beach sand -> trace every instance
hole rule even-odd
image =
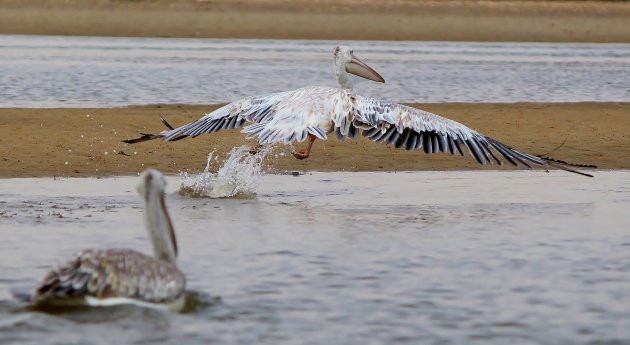
[[[459,1],[399,0],[386,2],[375,0],[256,0],[249,1],[188,0],[0,0],[0,34],[32,34],[179,37],[325,39],[507,41],[588,42],[630,42],[630,3],[614,1]],[[136,137],[139,132],[157,132],[164,129],[157,117],[162,114],[174,125],[186,124],[218,106],[154,105],[124,108],[94,109],[0,109],[0,177],[57,176],[104,176],[137,173],[147,167],[155,167],[170,173],[183,171],[198,172],[204,168],[208,153],[214,150],[223,155],[244,142],[243,134],[233,130],[172,143],[156,141],[134,145],[123,144],[120,140]],[[596,165],[604,169],[630,168],[630,103],[586,103],[564,104],[519,103],[514,104],[426,104],[422,108],[452,118],[518,149],[534,154],[544,154],[554,149],[566,139],[566,143],[550,156],[570,162]],[[378,171],[476,169],[498,169],[496,165],[481,167],[470,157],[453,157],[443,154],[427,155],[423,152],[408,152],[362,139],[355,141],[338,142],[333,139],[315,144],[311,158],[300,162],[290,155],[291,147],[278,146],[267,160],[267,171],[321,170]]]
[[[390,1],[368,0],[163,0],[0,0],[0,34],[31,34],[170,37],[236,38],[326,39],[339,40],[357,39],[374,40],[439,40],[462,41],[534,41],[557,42],[630,42],[630,3],[621,1],[521,1],[499,0],[482,1],[460,0],[400,0]]]
[[[203,171],[208,153],[214,149],[221,158],[234,147],[247,143],[254,146],[254,140],[245,141],[238,129],[230,130],[175,142],[150,141],[133,145],[125,144],[121,140],[137,137],[139,132],[156,133],[164,129],[157,115],[163,115],[172,125],[182,125],[219,106],[155,105],[122,108],[84,109],[0,109],[0,177],[63,176],[102,176],[135,174],[150,166],[170,173]],[[545,154],[566,141],[551,157],[575,163],[596,165],[603,169],[630,169],[630,103],[518,103],[514,104],[438,104],[412,105],[449,117],[517,149],[533,154]],[[438,154],[428,155],[421,151],[409,152],[363,139],[340,142],[333,138],[326,141],[316,141],[310,158],[300,161],[290,155],[291,146],[278,145],[266,160],[266,170],[270,172],[303,171],[388,171],[486,169],[511,169],[505,165],[479,166],[467,152],[465,157]],[[293,147],[300,148],[305,143],[296,143]]]

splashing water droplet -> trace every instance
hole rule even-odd
[[[266,146],[253,155],[249,153],[250,147],[246,146],[241,146],[231,150],[228,157],[215,174],[209,171],[213,160],[217,161],[213,151],[209,153],[206,167],[203,172],[197,175],[190,175],[186,172],[181,173],[181,184],[179,192],[182,195],[200,198],[206,197],[211,198],[228,198],[232,197],[245,198],[255,196],[259,180],[262,175],[262,171],[261,166],[265,156],[271,152],[272,148]]]

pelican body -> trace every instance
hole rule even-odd
[[[164,201],[165,179],[158,171],[150,169],[142,174],[140,183],[137,188],[145,203],[145,224],[153,245],[154,257],[129,249],[89,249],[81,251],[69,260],[49,272],[36,289],[31,298],[36,305],[62,305],[109,306],[123,304],[132,304],[153,308],[179,310],[184,307],[185,275],[176,267],[177,242],[170,218],[166,210]]]
[[[423,110],[362,96],[352,91],[351,74],[374,81],[384,83],[384,79],[374,70],[355,56],[348,47],[339,46],[334,49],[334,68],[339,88],[312,86],[289,91],[247,98],[230,103],[190,123],[174,129],[162,118],[163,123],[170,129],[157,135],[144,133],[140,138],[123,141],[131,144],[153,139],[161,138],[166,141],[173,141],[230,128],[237,128],[249,123],[242,131],[250,136],[257,136],[259,145],[308,140],[306,149],[292,152],[297,159],[308,159],[313,143],[318,138],[324,141],[333,131],[338,140],[355,139],[359,132],[370,140],[393,145],[408,150],[423,150],[427,153],[449,152],[464,155],[462,147],[467,148],[479,164],[502,163],[501,156],[514,166],[521,165],[531,169],[531,164],[542,166],[552,166],[569,171],[590,176],[556,164],[548,160],[515,150],[460,123]]]

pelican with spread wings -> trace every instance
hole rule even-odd
[[[298,159],[307,159],[316,139],[326,140],[329,134],[334,133],[338,140],[355,139],[360,132],[370,140],[393,145],[408,150],[423,150],[427,153],[449,152],[464,155],[462,148],[467,148],[479,164],[501,163],[500,156],[513,165],[531,168],[531,164],[541,166],[552,166],[577,173],[584,174],[532,155],[514,149],[457,122],[423,110],[362,96],[353,92],[350,74],[384,84],[384,79],[376,71],[356,57],[350,48],[338,45],[334,50],[334,68],[339,88],[315,86],[305,87],[295,90],[250,97],[230,103],[190,123],[173,129],[163,118],[162,122],[170,129],[157,134],[144,134],[140,138],[123,141],[130,144],[160,138],[166,141],[173,141],[226,129],[244,127],[242,131],[250,136],[257,136],[259,145],[308,141],[304,150],[291,152]]]

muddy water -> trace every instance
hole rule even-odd
[[[88,247],[130,247],[147,252],[151,250],[142,227],[141,203],[134,190],[136,177],[97,179],[0,179],[0,344],[43,344],[111,343],[113,334],[119,343],[160,343],[377,344],[504,344],[508,342],[555,344],[614,344],[630,342],[630,171],[597,172],[594,180],[558,172],[522,172],[315,173],[298,176],[262,176],[256,195],[247,199],[208,199],[187,197],[177,193],[180,177],[170,177],[167,202],[178,233],[181,252],[179,264],[188,276],[188,290],[198,300],[195,308],[182,315],[134,308],[65,311],[53,314],[29,310],[10,293],[31,288],[48,268],[76,250]]]

